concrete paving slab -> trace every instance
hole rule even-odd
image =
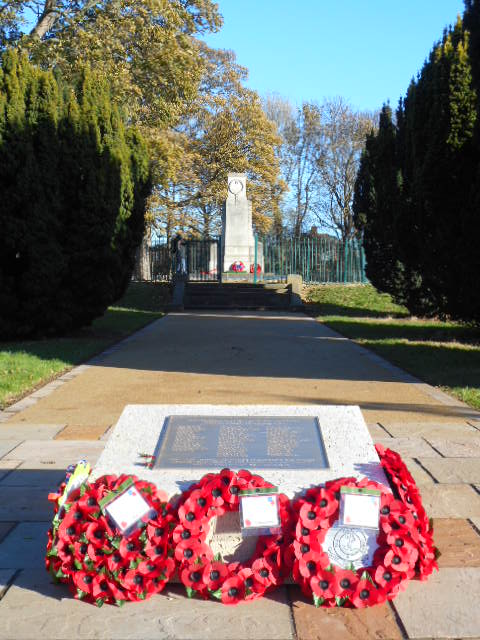
[[[447,567],[480,567],[480,537],[467,520],[453,519],[443,519],[433,518],[434,538],[435,545],[441,553],[438,562],[440,569]]]
[[[55,440],[97,440],[102,437],[107,429],[102,425],[94,425],[92,426],[85,425],[81,426],[68,426],[56,435]]]
[[[480,458],[480,431],[477,438],[472,437],[467,439],[449,439],[427,438],[428,442],[442,455],[448,458],[454,458],[458,457],[462,458],[467,457],[475,457]]]
[[[433,484],[421,486],[421,493],[423,505],[429,517],[436,518],[456,518],[467,519],[480,517],[480,496],[471,486],[463,484]]]
[[[367,422],[398,422],[463,423],[475,412],[461,403],[448,404],[426,392],[422,385],[409,382],[404,373],[368,356],[368,352],[319,323],[300,314],[242,313],[228,312],[169,314],[151,325],[149,330],[124,343],[81,374],[66,382],[52,394],[19,414],[25,421],[40,423],[55,421],[74,426],[108,426],[115,423],[126,404],[171,404],[176,402],[222,404],[236,403],[263,404],[360,404]]]
[[[47,541],[47,532],[50,526],[51,522],[22,522],[17,525],[5,538],[0,544],[0,569],[44,569],[45,565],[45,556]]]
[[[382,426],[395,438],[410,437],[422,437],[428,440],[432,438],[447,439],[454,439],[458,438],[467,439],[471,438],[475,440],[478,438],[478,430],[466,422],[457,423],[425,422],[413,422],[408,420],[404,422],[393,422],[385,421],[381,422]]]
[[[53,516],[53,510],[52,505],[47,498],[48,492],[43,488],[19,487],[4,487],[0,489],[0,521],[49,521]]]
[[[392,438],[388,437],[384,437],[375,441],[397,452],[404,458],[436,457],[440,455],[422,438],[410,437],[396,437]]]
[[[298,587],[290,587],[289,589],[297,636],[298,640],[358,640],[369,640],[373,638],[380,640],[400,640],[402,636],[391,609],[388,604],[364,609],[347,609],[337,608],[331,609],[317,608],[303,596]]]
[[[435,478],[440,483],[450,483],[448,484],[465,483],[471,484],[480,483],[480,458],[464,458],[460,461],[456,458],[444,458],[439,457],[435,458],[418,458],[421,463]]]
[[[4,459],[0,459],[0,481],[14,469],[19,466],[20,462],[20,461]]]
[[[0,604],[0,614],[2,621],[0,639],[21,638],[25,640],[62,640],[66,638],[89,639],[143,640],[147,639],[174,640],[289,640],[294,638],[289,607],[287,603],[285,588],[276,590],[271,597],[235,607],[227,607],[212,601],[205,602],[186,598],[183,587],[175,586],[168,588],[162,593],[144,602],[128,603],[122,608],[106,605],[100,609],[72,599],[66,585],[54,585],[45,571],[25,570],[18,575]]]
[[[370,423],[366,425],[375,444],[382,439],[389,438],[391,439],[391,437],[380,424],[376,423]]]
[[[15,439],[6,439],[4,440],[0,440],[0,459],[6,456],[14,450],[20,443],[21,445],[21,440]]]
[[[429,485],[434,483],[434,479],[432,477],[415,459],[409,458],[402,458],[407,466],[407,467],[415,481],[418,486],[421,487],[426,484]]]
[[[8,454],[8,459],[17,459],[27,462],[34,462],[38,463],[38,468],[42,468],[46,466],[53,468],[65,468],[81,459],[85,459],[93,466],[106,444],[102,442],[75,440],[77,441],[37,440],[27,440]]]
[[[0,522],[0,543],[2,542],[5,537],[6,537],[16,524],[15,522]]]
[[[445,568],[430,576],[428,582],[411,581],[405,592],[399,594],[393,603],[410,638],[478,638],[480,634],[480,617],[476,604],[480,598],[480,568]]]
[[[9,406],[6,411],[9,413],[16,413],[24,410],[35,405],[37,403],[37,399],[31,396],[27,396],[21,400]]]
[[[28,424],[23,422],[17,423],[11,421],[7,424],[0,425],[0,441],[15,439],[22,440],[46,440],[53,439],[57,433],[61,431],[66,425],[62,424]]]
[[[49,467],[40,469],[36,468],[28,468],[28,463],[24,463],[19,465],[16,469],[12,470],[8,475],[0,476],[0,489],[13,486],[22,487],[29,487],[44,488],[47,493],[54,491],[65,478],[66,470],[63,468],[57,469],[53,469]]]
[[[6,592],[11,581],[15,573],[15,570],[7,569],[0,569],[0,601]]]
[[[480,536],[480,517],[473,517],[468,520],[474,525],[476,531]]]

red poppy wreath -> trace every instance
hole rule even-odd
[[[293,565],[293,578],[301,587],[305,595],[312,597],[315,605],[329,607],[340,606],[361,608],[378,604],[394,598],[398,593],[406,588],[408,580],[416,576],[423,580],[436,568],[436,550],[433,544],[433,530],[422,506],[419,492],[412,477],[398,454],[377,444],[377,453],[391,483],[393,493],[377,482],[366,479],[358,481],[354,478],[343,478],[328,482],[322,487],[311,488],[292,506],[297,516],[294,540],[288,553]],[[377,546],[371,567],[343,569],[332,564],[322,545],[329,529],[339,518],[339,494],[341,486],[381,490],[379,533],[377,537]]]
[[[126,601],[143,600],[162,590],[175,571],[171,541],[171,532],[176,522],[174,512],[154,485],[131,476],[122,475],[118,477],[112,475],[102,477],[91,483],[86,482],[69,494],[67,500],[56,517],[48,534],[46,568],[56,580],[67,584],[76,598],[101,606],[105,603],[121,605]],[[125,485],[126,481],[132,484],[152,509],[147,519],[127,537],[119,534],[109,519],[102,512],[99,502],[105,497]],[[55,502],[55,513],[59,512],[59,501],[65,487],[65,482],[56,494],[50,494],[49,499]]]
[[[284,555],[291,542],[292,513],[289,499],[283,494],[279,495],[279,513],[281,525],[281,535],[259,536],[253,557],[247,562],[224,563],[219,556],[214,556],[212,550],[206,543],[210,520],[227,512],[239,510],[239,491],[267,488],[274,486],[262,478],[242,469],[238,473],[224,468],[219,474],[209,473],[182,495],[178,507],[178,519],[179,523],[173,531],[173,540],[180,579],[185,586],[189,597],[197,596],[206,599],[211,598],[220,600],[223,604],[232,605],[258,598],[282,583],[289,572],[289,568],[284,561]]]

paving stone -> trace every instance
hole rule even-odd
[[[33,463],[23,463],[7,474],[2,477],[0,471],[0,488],[12,486],[25,487],[31,487],[44,488],[47,493],[55,490],[65,478],[66,471],[65,468],[56,469],[48,468],[39,469],[37,468],[28,468]]]
[[[14,451],[9,453],[8,459],[17,459],[27,462],[34,463],[35,468],[65,468],[81,459],[85,459],[93,466],[106,444],[102,442],[94,442],[87,440],[64,441],[54,440],[27,440],[17,447]]]
[[[100,609],[73,599],[65,585],[53,585],[46,571],[26,570],[19,573],[0,604],[0,638],[10,640],[14,637],[24,640],[62,640],[66,638],[85,639],[83,638],[134,640],[154,639],[169,640],[285,640],[294,639],[289,607],[287,603],[285,588],[278,589],[266,598],[235,607],[226,607],[217,602],[186,599],[183,587],[174,586],[144,602],[128,603],[122,608],[106,605]]]
[[[443,439],[468,438],[473,437],[474,439],[478,438],[478,430],[468,423],[446,424],[430,422],[424,423],[410,423],[404,422],[400,423],[392,422],[381,422],[382,426],[395,438],[410,437],[436,438]]]
[[[433,484],[434,482],[433,478],[423,469],[417,461],[411,458],[403,458],[403,459],[416,483],[420,487],[426,484]]]
[[[14,527],[16,523],[14,522],[0,522],[0,544],[2,541]]]
[[[375,441],[397,452],[404,458],[436,457],[440,455],[422,438],[416,438],[396,437],[392,438],[388,437],[384,437],[379,440]]]
[[[43,488],[19,487],[0,487],[0,521],[49,521],[53,516],[53,507],[47,498],[48,492]]]
[[[0,423],[1,423],[5,422],[11,418],[11,414],[5,413],[7,412],[0,411]]]
[[[480,517],[480,496],[472,487],[467,485],[443,484],[433,484],[431,485],[425,485],[421,487],[422,502],[428,516],[434,518],[459,518],[463,519]]]
[[[11,452],[20,444],[21,444],[21,440],[7,439],[9,440],[0,440],[0,458],[4,457]]]
[[[392,640],[401,639],[402,635],[395,621],[394,616],[388,604],[359,610],[337,608],[331,609],[317,608],[308,600],[302,594],[298,587],[289,587],[290,597],[298,640],[345,640],[381,639]]]
[[[0,601],[9,587],[8,586],[12,579],[15,573],[15,570],[7,569],[0,569]]]
[[[367,426],[370,434],[375,444],[381,440],[387,438],[391,439],[391,435],[390,437],[379,423],[368,423]]]
[[[424,467],[432,474],[439,483],[466,483],[471,484],[480,482],[480,458],[464,458],[460,461],[456,458],[444,458],[439,457],[435,458],[420,458],[419,460]]]
[[[441,553],[438,562],[440,568],[449,567],[480,567],[480,537],[467,520],[435,518],[433,519],[434,535],[434,543]]]
[[[29,396],[9,406],[6,411],[9,413],[16,413],[24,410],[35,405],[38,400]]]
[[[4,459],[0,459],[0,481],[8,475],[11,471],[19,466],[20,462],[20,461]]]
[[[480,634],[480,618],[476,604],[480,598],[480,568],[445,568],[430,576],[427,582],[411,581],[405,592],[400,593],[393,603],[410,638],[478,638]]]
[[[449,440],[434,438],[427,438],[430,444],[444,456],[448,458],[465,457],[475,457],[480,458],[480,431],[476,438],[472,437],[462,440],[458,438]]]
[[[67,425],[61,424],[35,424],[10,422],[0,426],[0,441],[14,438],[20,440],[46,440],[53,439],[57,433]]]
[[[45,554],[47,542],[47,532],[50,526],[50,522],[22,522],[17,525],[4,539],[0,545],[0,569],[43,569],[45,565]]]
[[[103,436],[107,429],[104,425],[86,426],[79,426],[71,425],[62,430],[56,435],[55,440],[98,440]]]
[[[480,536],[480,517],[471,517],[473,518],[469,518],[469,519],[472,523],[475,528],[476,526],[476,531]]]

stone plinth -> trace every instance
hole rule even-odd
[[[162,433],[171,417],[198,416],[200,422],[206,419],[226,417],[229,430],[233,422],[241,423],[241,417],[263,418],[270,424],[274,417],[291,418],[310,418],[318,422],[328,465],[317,469],[312,463],[299,467],[287,462],[290,466],[273,469],[271,464],[263,467],[252,458],[252,465],[243,456],[235,471],[244,468],[259,474],[278,487],[281,492],[292,498],[299,495],[309,487],[343,476],[368,477],[388,485],[366,425],[358,407],[354,406],[210,405],[128,405],[124,410],[108,441],[104,451],[93,470],[94,478],[109,473],[123,473],[136,475],[155,484],[173,499],[208,472],[219,472],[222,467],[222,459],[216,466],[207,452],[198,453],[204,446],[198,439],[198,434],[191,433],[191,456],[182,466],[163,468],[158,466],[152,469],[146,468],[141,453],[151,454],[158,453],[162,445]],[[226,521],[221,519],[212,527],[215,533],[210,543],[214,549],[222,552],[225,559],[241,559],[250,555],[250,541],[242,540],[237,523],[231,515]],[[209,465],[196,464],[202,455]],[[298,427],[303,423],[292,421]],[[288,456],[281,460],[291,460]]]

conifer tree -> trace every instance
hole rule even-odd
[[[118,110],[111,102],[108,83],[85,69],[74,86],[67,85],[61,78],[32,66],[25,56],[10,50],[4,54],[0,76],[0,186],[3,196],[0,200],[0,225],[5,231],[0,238],[0,334],[3,338],[60,332],[89,323],[123,293],[133,270],[135,251],[141,240],[144,228],[145,201],[149,191],[149,163],[145,145],[135,130],[126,129]]]

